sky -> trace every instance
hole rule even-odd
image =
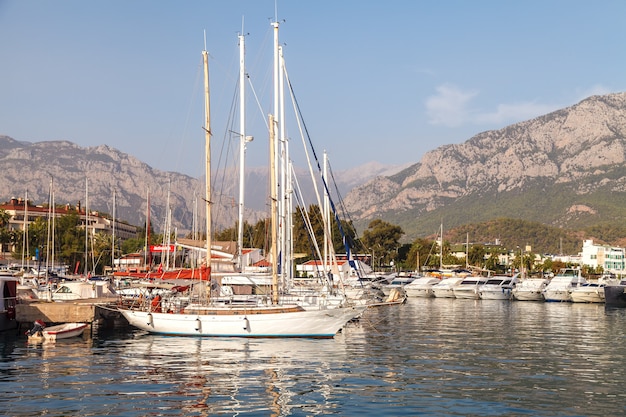
[[[105,144],[132,155],[159,170],[180,172],[197,178],[204,174],[204,143],[201,51],[206,47],[210,54],[212,161],[219,164],[237,154],[239,51],[238,35],[245,34],[247,71],[246,134],[255,137],[246,147],[246,166],[268,166],[267,115],[272,112],[272,22],[277,20],[287,71],[305,126],[319,156],[326,150],[334,170],[351,169],[373,161],[389,166],[418,162],[426,152],[446,144],[461,143],[481,132],[504,127],[572,105],[591,95],[626,91],[624,40],[626,36],[626,0],[531,0],[519,1],[323,0],[308,1],[241,0],[132,0],[0,0],[0,134],[28,142],[67,140],[85,147]],[[301,141],[299,126],[285,121],[295,160],[302,157],[294,150]]]

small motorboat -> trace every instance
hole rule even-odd
[[[26,334],[30,340],[39,341],[37,340],[52,341],[79,336],[81,335],[88,324],[84,323],[66,323],[48,327],[47,328],[44,322],[40,320],[36,320],[32,329],[26,332]]]

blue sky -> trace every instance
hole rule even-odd
[[[106,144],[133,155],[157,169],[177,171],[197,177],[203,174],[203,158],[201,51],[206,37],[210,60],[214,161],[234,150],[234,142],[229,137],[231,111],[236,95],[238,63],[238,35],[242,30],[246,35],[247,67],[260,107],[248,92],[248,133],[256,138],[247,148],[247,165],[266,165],[268,145],[264,119],[271,110],[271,23],[277,13],[287,69],[309,132],[318,152],[328,151],[334,170],[351,168],[373,161],[391,165],[418,162],[425,152],[445,144],[460,143],[483,131],[500,128],[574,104],[589,95],[625,91],[626,1],[620,0],[580,1],[576,0],[480,1],[366,1],[348,0],[284,1],[262,0],[197,1],[117,0],[100,1],[0,0],[0,133],[24,141],[68,140],[84,147]],[[300,142],[296,125],[288,128],[291,139]]]

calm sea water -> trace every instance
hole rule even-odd
[[[29,344],[25,338],[12,333],[0,335],[0,415],[15,416],[196,416],[232,415],[261,416],[406,416],[425,415],[450,416],[613,416],[626,414],[626,310],[605,310],[603,305],[440,299],[410,299],[405,305],[370,309],[359,323],[350,326],[333,340],[207,339],[150,335],[124,326],[94,329],[93,335],[43,344]]]

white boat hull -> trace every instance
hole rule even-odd
[[[513,299],[520,301],[544,301],[544,297],[541,290],[521,290],[513,290]]]
[[[509,300],[512,298],[511,289],[504,289],[500,288],[493,290],[483,290],[479,291],[480,299],[503,300]]]
[[[351,320],[357,317],[364,311],[366,306],[352,307],[277,313],[273,312],[260,313],[248,312],[244,309],[233,311],[225,311],[213,314],[160,313],[123,309],[119,310],[132,326],[153,333],[176,335],[205,336],[214,337],[304,337],[331,338]]]
[[[404,286],[404,290],[407,296],[412,297],[416,297],[427,298],[434,297],[433,287],[441,282],[439,278],[425,277],[420,277],[415,280],[411,283]]]
[[[413,287],[411,288],[405,287],[404,290],[408,297],[416,297],[429,298],[434,297],[434,294],[431,286],[428,287],[418,288]]]
[[[570,297],[572,302],[583,303],[604,303],[605,301],[603,288],[594,288],[589,290],[575,290],[570,293]]]
[[[529,279],[523,280],[519,283],[516,286],[512,291],[513,299],[520,301],[544,301],[544,297],[543,292],[549,282],[547,279],[539,278],[531,278]]]
[[[545,290],[543,294],[545,301],[552,302],[567,302],[571,301],[570,295],[570,291],[567,289],[556,289],[552,290]]]
[[[447,278],[443,279],[437,284],[433,286],[433,293],[436,298],[455,298],[454,292],[454,288],[458,286],[463,279],[464,278],[458,277]]]
[[[476,288],[468,289],[458,287],[454,289],[454,297],[458,299],[478,299],[480,298],[478,292]]]
[[[543,294],[545,301],[552,302],[570,302],[571,298],[570,294],[572,290],[586,284],[586,280],[583,278],[579,269],[562,269],[550,282],[546,287]]]
[[[62,339],[81,336],[88,324],[82,323],[66,323],[64,324],[48,327],[39,332],[28,336],[29,340],[37,340],[54,341]]]
[[[433,293],[436,298],[455,298],[454,292],[454,288],[433,288]]]

